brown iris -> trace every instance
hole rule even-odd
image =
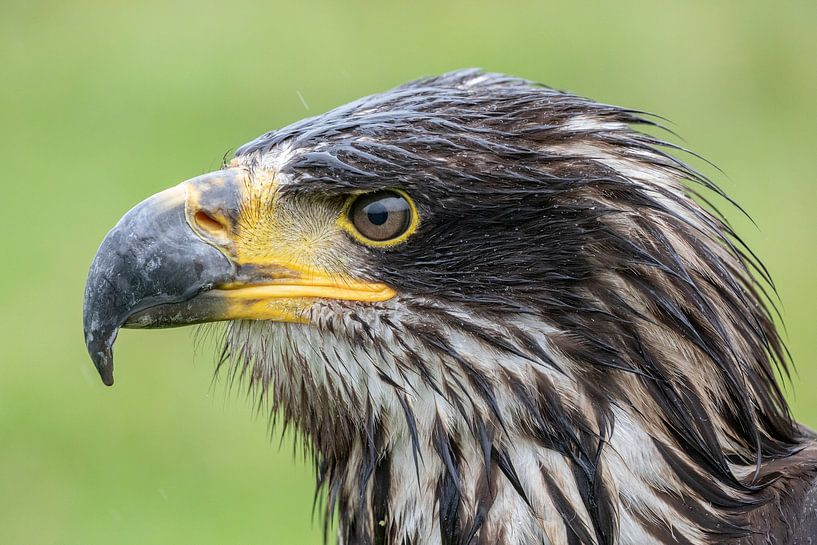
[[[408,230],[412,222],[412,208],[406,199],[398,193],[393,191],[381,191],[373,193],[362,195],[353,202],[349,210],[349,220],[361,236],[369,240],[377,242],[384,242],[399,238]]]

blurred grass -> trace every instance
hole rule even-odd
[[[84,275],[100,240],[125,210],[149,194],[218,166],[224,154],[264,131],[416,77],[473,65],[527,77],[604,101],[649,110],[671,119],[690,147],[716,163],[726,174],[703,167],[753,215],[759,229],[730,209],[736,227],[767,264],[777,282],[788,327],[789,344],[799,373],[789,391],[797,417],[817,426],[817,328],[815,324],[817,205],[817,5],[812,2],[530,2],[366,3],[239,1],[217,5],[189,1],[29,2],[2,0],[0,24],[0,109],[4,242],[0,291],[0,544],[202,544],[319,543],[320,524],[311,522],[312,478],[309,467],[268,437],[264,420],[241,395],[226,395],[224,385],[211,387],[212,359],[205,348],[194,362],[189,331],[125,332],[117,345],[118,383],[112,390],[101,387],[86,356],[80,331]]]

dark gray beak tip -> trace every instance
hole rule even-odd
[[[89,338],[86,332],[86,344],[88,351],[93,363],[99,374],[103,383],[107,386],[111,386],[114,382],[113,371],[113,352],[112,347],[117,333],[115,331],[108,335]]]
[[[101,357],[96,363],[96,367],[105,386],[112,386],[114,382],[112,357],[110,352],[103,355],[101,353]]]

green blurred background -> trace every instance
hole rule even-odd
[[[409,3],[235,1],[218,5],[193,1],[1,2],[0,17],[0,141],[3,243],[0,285],[0,544],[209,544],[320,543],[320,524],[311,519],[313,481],[309,465],[292,452],[291,441],[270,440],[265,420],[245,397],[213,382],[213,349],[205,343],[195,356],[190,330],[122,333],[117,346],[118,380],[114,389],[102,387],[86,355],[81,332],[81,307],[86,270],[104,234],[130,206],[152,193],[219,166],[224,154],[260,133],[416,77],[471,65],[519,75],[604,101],[652,111],[668,117],[689,146],[717,164],[725,173],[703,166],[757,220],[758,228],[730,209],[736,226],[767,264],[777,282],[788,327],[789,344],[799,372],[788,392],[798,419],[817,426],[817,343],[815,270],[817,265],[817,4],[813,2],[419,2]]]

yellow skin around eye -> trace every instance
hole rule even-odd
[[[388,189],[404,198],[410,207],[410,222],[408,228],[399,236],[392,239],[380,241],[371,240],[360,233],[349,218],[349,213],[352,206],[356,199],[366,193],[360,193],[353,195],[347,200],[339,217],[337,223],[341,228],[353,236],[355,240],[364,245],[374,247],[389,247],[397,245],[405,241],[417,230],[420,221],[418,212],[414,202],[405,191],[398,189]]]
[[[393,240],[382,242],[369,241],[359,235],[347,218],[352,199],[344,203],[327,201],[306,197],[281,196],[275,173],[261,170],[250,171],[243,169],[208,179],[207,183],[189,186],[187,193],[187,222],[245,273],[241,279],[218,286],[203,296],[219,303],[219,319],[250,319],[305,323],[308,310],[316,299],[371,303],[389,300],[396,295],[395,289],[381,283],[358,279],[348,270],[355,253],[355,242],[346,237],[344,231],[351,233],[361,245],[386,246],[397,244],[409,236],[416,228],[418,222],[414,204],[403,192],[399,192],[411,205],[411,223],[407,232]],[[232,208],[222,206],[224,194],[236,196]],[[196,213],[203,210],[211,220],[196,221]],[[225,184],[230,184],[231,192],[224,193]]]

